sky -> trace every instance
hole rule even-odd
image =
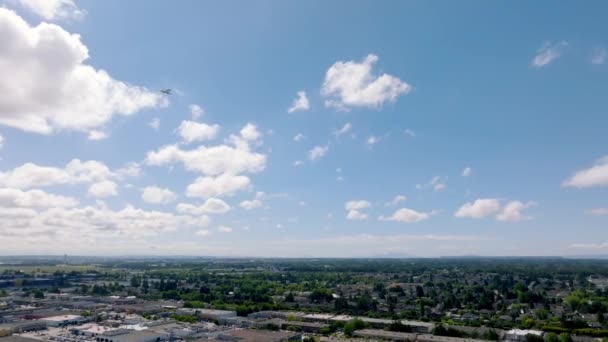
[[[602,255],[608,253],[608,33],[606,2],[375,1],[156,1],[0,0],[0,254],[257,256],[264,257],[342,257]]]

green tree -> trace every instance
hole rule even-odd
[[[356,319],[349,321],[344,327],[344,334],[348,337],[352,337],[355,330],[357,330],[364,329],[366,325],[365,326],[365,322],[360,319]]]
[[[558,335],[552,332],[549,332],[545,334],[544,339],[545,342],[559,342]]]
[[[563,332],[565,333],[560,333],[559,338],[559,342],[572,342],[571,334]]]

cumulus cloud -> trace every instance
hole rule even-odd
[[[89,235],[103,235],[144,236],[166,231],[173,231],[182,226],[206,226],[209,222],[208,217],[198,217],[182,216],[156,211],[147,211],[130,206],[126,206],[123,210],[114,211],[104,207],[65,208],[52,208],[39,213],[39,217],[33,219],[25,223],[27,228],[38,229],[53,229],[64,228],[64,233],[74,234],[85,239]],[[9,229],[15,225],[8,225]]]
[[[296,167],[303,165],[304,162],[300,160],[297,160],[293,162],[293,166]]]
[[[204,229],[202,230],[198,230],[195,234],[195,235],[203,237],[211,235],[211,232],[208,230]]]
[[[21,5],[37,15],[47,20],[53,21],[67,19],[81,19],[86,15],[86,11],[79,9],[73,0],[17,0]]]
[[[164,204],[169,203],[175,201],[177,197],[175,193],[169,189],[157,187],[158,186],[148,186],[143,189],[141,197],[144,202],[154,204]]]
[[[217,214],[224,214],[231,210],[231,207],[227,203],[220,199],[216,198],[209,198],[201,205],[195,205],[187,203],[180,203],[176,206],[176,210],[180,213],[194,215]]]
[[[78,159],[73,159],[63,168],[41,166],[31,163],[27,163],[8,171],[0,172],[0,186],[11,187],[22,189],[26,189],[36,187],[41,187],[65,184],[76,184],[96,182],[105,180],[117,176],[106,165],[98,161],[91,160],[82,162]]]
[[[336,130],[333,132],[336,137],[339,137],[349,132],[352,128],[352,124],[349,122],[345,124],[341,128]]]
[[[88,132],[88,139],[91,140],[95,141],[102,140],[108,138],[108,134],[102,131],[94,130]]]
[[[309,108],[309,101],[306,95],[306,91],[298,91],[297,94],[298,98],[295,99],[292,104],[290,108],[288,109],[288,113],[292,113],[298,111],[307,111]]]
[[[301,133],[299,133],[295,135],[293,139],[294,141],[298,142],[304,139],[305,136]]]
[[[0,147],[1,149],[4,145],[4,138],[1,134],[0,136]]]
[[[402,195],[397,195],[390,201],[385,203],[385,205],[386,207],[395,206],[400,203],[406,200],[407,198],[406,196]]]
[[[255,198],[251,200],[245,200],[241,202],[240,202],[239,206],[244,209],[246,210],[250,210],[258,208],[262,206],[263,204],[263,200],[265,196],[264,192],[256,192]]]
[[[325,103],[327,107],[333,107],[346,110],[352,107],[366,107],[377,108],[382,106],[386,102],[393,102],[401,95],[406,94],[411,90],[411,86],[394,76],[387,74],[376,76],[372,71],[373,66],[378,60],[377,55],[369,54],[362,62],[348,61],[339,61],[335,63],[327,70],[321,92],[327,99]]]
[[[330,147],[326,145],[324,146],[319,146],[321,145],[313,147],[310,151],[309,149],[308,156],[309,160],[313,161],[318,159],[321,158],[327,154],[329,148]]]
[[[182,138],[185,143],[191,143],[197,141],[203,141],[212,140],[216,138],[220,128],[220,126],[216,124],[212,125],[208,125],[208,124],[185,120],[180,125],[177,130],[178,133]]]
[[[467,167],[463,169],[462,174],[463,177],[468,177],[472,175],[472,169],[469,167]]]
[[[537,204],[534,202],[528,202],[524,203],[516,200],[507,202],[503,207],[500,200],[495,198],[485,198],[481,199],[478,199],[471,203],[471,202],[466,203],[457,210],[454,215],[454,217],[479,219],[494,215],[497,221],[508,222],[517,222],[525,220],[529,220],[533,218],[532,216],[525,216],[522,211]]]
[[[500,209],[500,202],[498,199],[488,198],[483,199],[478,199],[471,203],[470,202],[466,203],[458,209],[454,215],[455,217],[466,218],[476,218],[474,219],[483,218],[492,215],[496,214]]]
[[[257,126],[251,123],[248,123],[241,129],[240,133],[241,137],[247,141],[253,141],[258,140],[263,135],[258,131]]]
[[[397,210],[389,217],[380,216],[378,219],[381,221],[392,221],[408,223],[413,223],[418,222],[429,219],[435,212],[425,213],[427,212],[419,212],[409,208],[401,208]]]
[[[540,68],[548,65],[561,56],[568,44],[567,42],[563,41],[554,44],[550,42],[545,43],[541,48],[537,50],[537,53],[533,59],[531,63],[532,67]]]
[[[361,211],[371,207],[371,202],[364,200],[352,200],[347,202],[346,202],[344,207],[347,212],[346,218],[349,220],[366,220],[369,215]]]
[[[227,174],[222,174],[216,177],[207,176],[203,177],[199,177],[191,184],[187,186],[186,195],[189,197],[193,197],[206,198],[228,196],[233,194],[238,191],[244,190],[248,188],[250,184],[250,180],[247,176],[237,175]]]
[[[349,210],[347,213],[346,218],[349,220],[366,220],[369,216],[368,214],[361,212],[357,210]]]
[[[118,193],[117,188],[117,184],[112,181],[106,180],[97,182],[90,185],[88,189],[88,194],[91,196],[101,198],[116,196]]]
[[[78,201],[74,198],[50,194],[41,190],[36,189],[25,191],[12,188],[0,188],[0,208],[41,208],[64,207],[73,207],[78,205]]]
[[[526,220],[530,220],[534,217],[530,216],[526,216],[522,214],[522,211],[535,205],[537,205],[533,202],[524,203],[520,201],[510,201],[505,205],[500,213],[496,217],[497,221],[510,222],[517,222]]]
[[[371,203],[369,201],[363,200],[353,200],[345,203],[345,209],[348,210],[358,210],[365,209],[371,207]]]
[[[262,154],[250,151],[242,146],[238,147],[234,147],[227,145],[219,145],[210,147],[202,146],[192,150],[184,150],[176,145],[168,145],[161,148],[157,151],[148,152],[146,159],[146,164],[160,166],[173,164],[178,162],[183,164],[186,170],[199,172],[209,175],[219,175],[224,173],[237,174],[246,172],[255,173],[262,171],[265,167],[266,163],[266,156]]]
[[[199,118],[205,114],[205,112],[203,108],[198,105],[194,104],[190,104],[189,107],[192,119],[194,120],[198,120]]]
[[[562,186],[569,187],[584,188],[604,186],[608,186],[608,155],[594,162],[596,164],[589,168],[577,171],[576,173],[562,183]]]
[[[98,70],[84,63],[89,57],[88,50],[77,34],[71,34],[55,24],[42,23],[35,27],[31,26],[14,12],[0,7],[0,33],[3,43],[0,52],[0,75],[0,88],[2,92],[0,99],[0,124],[35,133],[48,134],[61,130],[70,130],[84,132],[92,132],[97,131],[111,120],[114,115],[131,115],[145,108],[163,106],[167,104],[166,98],[142,88],[113,79],[105,70]],[[98,137],[99,133],[92,133],[92,137]],[[48,1],[35,1],[42,4]]]

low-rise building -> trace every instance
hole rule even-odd
[[[77,325],[85,323],[89,320],[83,316],[77,315],[59,315],[55,316],[46,317],[41,320],[46,322],[48,326],[55,327],[64,327],[70,325]]]
[[[537,330],[527,330],[517,329],[513,329],[506,332],[506,339],[509,341],[522,341],[520,342],[526,341],[527,337],[527,335],[530,335],[543,336],[544,332]]]

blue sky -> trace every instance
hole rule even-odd
[[[556,3],[546,1],[511,3],[469,1],[448,4],[436,1],[384,2],[267,2],[4,0],[0,9],[0,35],[7,44],[0,48],[0,137],[0,228],[3,253],[115,255],[136,254],[250,256],[316,256],[337,257],[397,255],[429,256],[452,255],[594,255],[607,253],[608,122],[608,30],[603,16],[608,6],[601,1]],[[168,97],[158,90],[171,87]]]

